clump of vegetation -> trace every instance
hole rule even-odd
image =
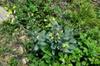
[[[7,7],[13,12],[11,13],[15,16],[13,20],[10,20],[1,25],[0,31],[0,35],[2,35],[1,40],[3,36],[5,42],[1,42],[0,40],[1,45],[0,49],[0,53],[5,52],[5,53],[8,52],[14,55],[11,60],[10,62],[9,63],[10,66],[16,66],[17,64],[21,64],[21,63],[17,61],[21,59],[24,57],[28,58],[27,63],[24,59],[25,65],[32,66],[42,66],[40,65],[47,66],[75,66],[80,66],[99,65],[100,63],[100,30],[99,23],[100,25],[99,16],[99,7],[98,9],[95,7],[98,7],[94,5],[91,0],[74,0],[69,2],[60,0],[54,1],[56,0],[21,0],[22,1],[18,0],[19,1],[11,2],[11,6]],[[9,48],[14,47],[15,44],[15,48],[20,48],[21,52],[22,53],[14,51],[13,52],[13,48],[11,49]],[[5,45],[6,43],[8,51],[4,50],[4,47],[2,50],[2,45]],[[13,59],[14,57],[14,60],[12,60]]]

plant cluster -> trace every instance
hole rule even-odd
[[[10,9],[12,10],[12,14],[14,14],[15,18],[15,19],[5,23],[6,24],[2,24],[6,27],[0,29],[1,31],[5,29],[6,28],[8,29],[5,33],[8,31],[12,36],[15,29],[20,29],[24,30],[24,31],[28,37],[27,40],[18,42],[22,44],[26,50],[25,55],[28,59],[29,61],[26,63],[30,66],[72,66],[79,66],[100,65],[100,30],[99,23],[100,25],[99,16],[99,10],[96,10],[96,9],[91,0],[75,0],[68,2],[67,1],[55,0],[20,0],[13,2],[13,6],[9,6],[14,8]],[[19,63],[17,62],[16,64],[16,60],[11,60],[11,66],[15,66]],[[65,1],[65,5],[60,4],[63,3],[64,3]],[[1,53],[1,48],[0,51]],[[4,25],[8,25],[6,26]],[[13,37],[15,37],[14,35]]]

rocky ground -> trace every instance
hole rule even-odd
[[[28,66],[26,64],[28,60],[24,55],[25,51],[24,47],[22,46],[20,42],[24,42],[24,41],[28,40],[28,39],[24,31],[24,30],[19,28],[19,29],[14,30],[13,35],[11,35],[7,33],[6,34],[6,30],[4,33],[0,32],[0,66],[8,66],[9,63],[10,65],[10,63],[13,58],[17,58],[18,63],[20,60],[20,62],[19,66]],[[14,17],[12,15],[11,13],[10,15],[8,11],[7,13],[7,10],[0,6],[0,28],[2,27],[1,24],[2,24],[8,20]],[[15,36],[16,36],[16,38],[12,38]],[[4,28],[3,30],[1,29],[0,30],[4,31]],[[15,31],[19,31],[19,33],[17,32]],[[10,38],[9,40],[7,39]]]

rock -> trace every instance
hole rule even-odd
[[[29,60],[26,58],[22,58],[22,62],[23,64],[27,64]]]
[[[5,53],[4,55],[0,56],[0,66],[8,66],[8,64],[13,56],[13,55],[9,53]]]
[[[0,6],[0,24],[4,23],[2,22],[7,20],[13,17],[12,16],[12,15],[7,12],[4,8]]]
[[[92,0],[95,4],[100,5],[100,0]]]
[[[22,55],[24,53],[24,49],[23,46],[19,45],[14,45],[13,47],[12,45],[13,51],[13,53],[18,55]]]

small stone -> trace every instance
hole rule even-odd
[[[22,46],[19,46],[19,50],[20,52],[18,53],[23,54],[24,52],[24,50]]]
[[[24,53],[24,49],[23,46],[19,45],[15,45],[14,47],[13,45],[13,52],[16,54],[20,55]]]
[[[23,41],[27,38],[26,37],[25,34],[23,37],[22,35],[19,39]]]
[[[22,62],[23,64],[27,64],[28,60],[27,58],[22,58]]]

